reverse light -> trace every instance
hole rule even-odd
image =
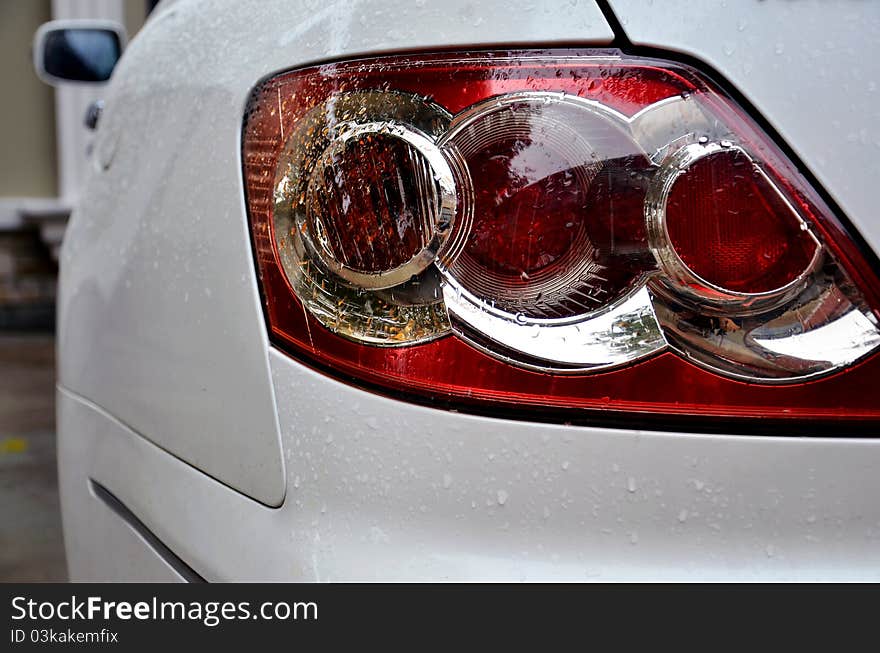
[[[607,52],[517,52],[387,57],[320,66],[274,76],[256,90],[246,118],[243,140],[246,193],[272,339],[286,351],[331,372],[389,392],[421,395],[449,403],[729,416],[880,418],[867,384],[876,378],[880,333],[872,306],[880,284],[836,218],[790,162],[733,102],[687,66]]]

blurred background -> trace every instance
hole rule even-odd
[[[4,99],[0,106],[0,267],[0,497],[0,582],[62,581],[67,579],[61,530],[55,456],[54,369],[55,300],[58,252],[71,208],[75,203],[87,169],[92,130],[85,123],[86,112],[105,91],[105,84],[62,84],[54,88],[37,79],[33,66],[32,45],[35,32],[45,22],[56,19],[107,19],[123,26],[130,40],[136,34],[157,2],[146,0],[0,0],[0,74]]]

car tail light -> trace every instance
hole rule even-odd
[[[452,405],[542,407],[577,415],[579,410],[715,416],[878,418],[880,409],[871,388],[878,375],[878,280],[845,229],[798,170],[736,104],[691,68],[667,61],[624,56],[614,52],[520,52],[385,57],[320,66],[277,75],[258,86],[244,121],[243,148],[247,201],[272,340],[287,352],[332,373],[385,392],[415,395]]]

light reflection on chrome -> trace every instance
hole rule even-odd
[[[689,303],[679,303],[671,294],[658,295],[652,291],[654,308],[671,347],[690,360],[715,372],[745,381],[777,384],[809,380],[852,364],[880,346],[880,331],[871,312],[852,303],[833,280],[816,275],[812,286],[784,306],[761,314],[723,316],[709,312],[700,313]]]
[[[854,309],[832,321],[805,332],[792,334],[783,338],[761,337],[760,328],[750,334],[751,339],[765,351],[791,358],[805,358],[809,355],[831,367],[843,366],[865,355],[880,344],[880,333],[877,328],[876,321],[871,314],[866,314],[859,310]]]
[[[489,308],[482,302],[448,280],[443,286],[443,295],[453,328],[463,337],[482,349],[528,368],[561,373],[574,373],[621,365],[657,352],[667,345],[653,310],[647,289],[643,287],[605,312],[563,320],[538,320]]]

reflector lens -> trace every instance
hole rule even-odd
[[[753,294],[770,292],[792,283],[808,270],[817,249],[817,244],[783,198],[770,183],[738,149],[719,152],[699,159],[677,178],[669,194],[666,206],[666,228],[672,245],[679,257],[698,276],[716,286],[729,291]]]

